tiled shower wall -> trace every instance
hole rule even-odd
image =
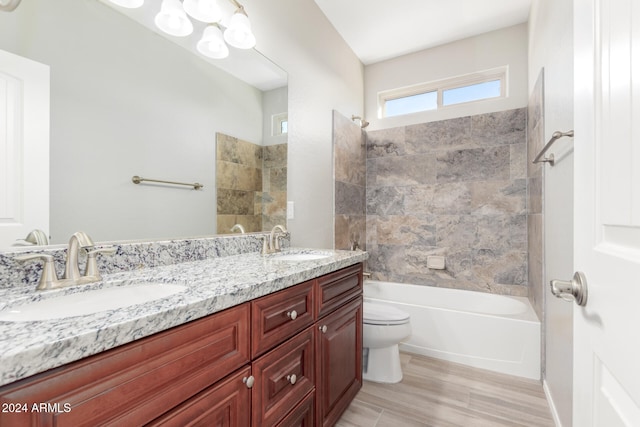
[[[270,230],[276,225],[286,225],[287,183],[287,156],[288,144],[282,144],[263,146],[263,174],[262,182],[263,184],[262,193],[257,195],[256,204],[256,209],[258,208],[257,204],[261,203],[262,223],[262,231]]]
[[[366,220],[365,202],[366,186],[366,161],[365,134],[359,126],[339,113],[334,111],[333,116],[334,169],[335,195],[334,230],[335,236],[334,245],[335,249],[353,249],[357,247],[365,250],[366,238],[365,230]]]
[[[544,146],[544,70],[542,70],[537,80],[529,100],[528,111],[528,159],[527,163],[528,193],[528,257],[529,271],[528,275],[529,293],[529,299],[537,314],[539,319],[543,319],[544,272],[543,263],[543,199],[542,195],[543,187],[543,163],[533,164],[532,161]]]
[[[368,268],[375,279],[434,286],[474,290],[492,293],[523,296],[527,295],[528,268],[527,239],[527,150],[526,146],[527,108],[375,131],[367,132],[366,191],[366,245],[369,253]],[[432,255],[445,257],[445,270],[427,269],[427,258]]]
[[[268,230],[276,224],[286,224],[287,150],[287,143],[263,147],[219,132],[216,137],[216,187],[217,209],[217,233],[222,234],[229,233],[232,226],[237,223],[243,225],[247,233]]]

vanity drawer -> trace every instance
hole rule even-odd
[[[50,425],[79,427],[102,425],[133,426],[147,423],[223,378],[233,371],[250,362],[249,339],[249,304],[244,304],[213,315],[67,365],[6,386],[0,389],[0,403],[50,404],[55,408],[53,412],[6,414],[0,414],[0,426]]]
[[[362,264],[358,264],[353,266],[342,269],[330,274],[321,277],[317,279],[318,287],[316,298],[317,312],[318,318],[322,317],[341,306],[350,300],[362,293]]]
[[[149,427],[184,427],[207,426],[223,426],[246,427],[250,426],[250,413],[247,409],[251,404],[251,390],[243,382],[243,378],[250,377],[250,370],[248,366],[231,375],[225,379],[188,400],[176,408],[146,426]]]
[[[255,358],[269,350],[312,324],[315,318],[314,313],[313,297],[314,281],[309,281],[295,286],[260,298],[252,302],[252,358]]]
[[[299,403],[297,407],[292,410],[276,427],[314,427],[314,397],[315,393],[311,392],[303,401]]]
[[[255,381],[252,391],[252,426],[257,427],[275,426],[315,388],[315,373],[314,328],[310,327],[252,363],[252,370]]]

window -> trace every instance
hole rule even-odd
[[[428,92],[414,95],[411,95],[399,98],[386,100],[385,105],[385,109],[386,117],[389,117],[417,112],[437,109],[437,91]]]
[[[286,135],[288,132],[288,113],[284,112],[286,113],[281,113],[272,115],[272,136]]]
[[[506,97],[506,84],[507,66],[476,73],[404,88],[390,90],[379,93],[379,106],[380,112],[379,117],[390,117],[419,112],[439,109],[465,103]]]

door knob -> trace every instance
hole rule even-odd
[[[575,301],[580,306],[585,306],[587,301],[587,282],[584,273],[576,271],[571,281],[553,280],[550,281],[551,293],[555,296],[563,299],[567,301]]]

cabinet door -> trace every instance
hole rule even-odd
[[[252,370],[255,380],[252,390],[252,426],[257,427],[265,427],[277,425],[304,397],[314,390],[315,378],[314,329],[310,327],[252,363]]]
[[[250,377],[250,368],[247,366],[206,390],[191,398],[173,410],[149,424],[149,427],[161,426],[166,427],[246,427],[250,426],[250,413],[247,409],[251,404],[251,390],[244,384],[243,379]]]
[[[316,374],[316,414],[318,426],[333,426],[362,386],[362,298],[359,297],[318,322],[316,326],[317,369]]]
[[[34,404],[45,405],[49,412],[0,413],[0,426],[42,426],[47,425],[80,427],[85,426],[129,426],[144,425],[195,395],[249,362],[249,304],[244,304],[105,352],[0,388],[0,403],[27,403],[29,408]]]

